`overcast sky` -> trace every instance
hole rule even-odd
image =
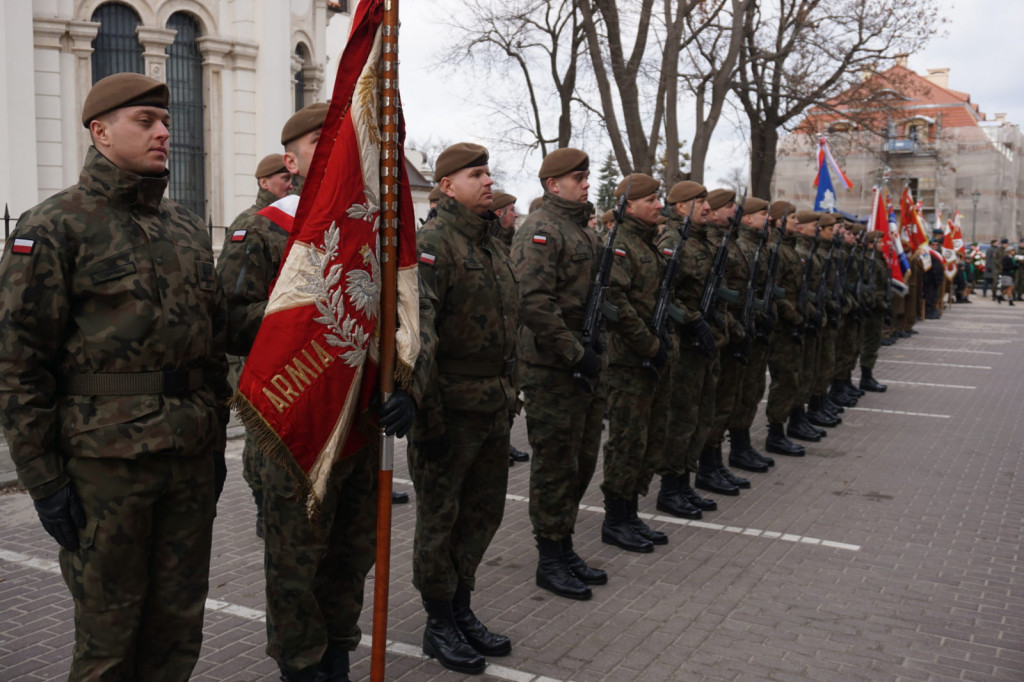
[[[942,14],[951,20],[923,52],[910,56],[909,66],[922,75],[930,68],[950,67],[949,88],[969,93],[991,121],[996,113],[1006,112],[1011,123],[1024,124],[1024,75],[1020,74],[1024,58],[1024,41],[1019,37],[1024,23],[1024,2],[1008,0],[940,0]],[[493,123],[489,121],[482,106],[495,83],[481,84],[463,76],[455,77],[432,67],[442,53],[447,30],[440,21],[462,6],[462,0],[405,0],[401,4],[400,80],[409,138],[410,142],[467,141],[485,142],[492,134]],[[747,150],[744,135],[731,123],[723,120],[716,130],[704,179],[709,186],[717,186],[730,169],[742,165],[745,171]],[[491,157],[507,180],[504,189],[517,195],[519,211],[526,211],[529,201],[540,192],[535,174],[540,162],[539,153],[524,160],[521,155],[502,153]],[[605,151],[588,149],[594,166],[600,166]]]

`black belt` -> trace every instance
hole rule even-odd
[[[437,365],[440,373],[479,377],[501,377],[510,376],[514,371],[516,364],[516,358],[509,358],[503,361],[478,361],[438,358]]]
[[[204,382],[202,369],[194,368],[187,370],[174,370],[147,372],[81,374],[72,374],[64,377],[64,392],[69,395],[81,395],[104,396],[158,394],[173,396],[184,396],[200,388]]]

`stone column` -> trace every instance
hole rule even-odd
[[[225,226],[224,195],[224,176],[223,161],[231,142],[230,136],[227,132],[222,119],[225,103],[222,79],[225,66],[225,57],[231,49],[231,42],[215,37],[204,36],[195,41],[203,57],[204,102],[205,106],[204,125],[204,135],[207,149],[206,160],[206,194],[208,205],[208,216],[212,216],[214,226]],[[222,233],[214,235],[215,240],[220,240],[223,231],[214,231]]]
[[[177,32],[172,29],[151,28],[140,26],[136,30],[140,44],[143,46],[143,54],[145,74],[150,77],[162,82],[166,82],[167,47],[173,43]]]

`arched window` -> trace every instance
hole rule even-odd
[[[129,6],[119,3],[110,3],[99,6],[94,12],[91,20],[100,24],[97,34],[92,43],[94,51],[92,57],[92,83],[115,73],[127,72],[144,73],[143,47],[138,40],[136,30],[141,21],[139,15]]]
[[[305,47],[301,43],[296,46],[295,52],[296,60],[300,65],[295,76],[295,111],[302,109],[305,105],[305,69],[308,59],[308,54]]]
[[[184,12],[177,12],[168,18],[167,27],[177,32],[168,52],[167,69],[167,82],[170,92],[171,131],[169,157],[170,180],[169,197],[206,220],[204,117],[202,56],[196,42],[201,33],[199,24],[193,16]]]

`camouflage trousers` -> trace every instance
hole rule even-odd
[[[311,520],[308,515],[305,496],[299,493],[297,475],[292,466],[285,466],[264,455],[260,457],[260,473],[264,491],[263,507],[265,542],[264,564],[266,579],[267,653],[283,667],[298,670],[319,663],[330,641],[350,651],[355,649],[361,637],[358,619],[362,609],[365,578],[375,561],[378,445],[374,438],[372,444],[334,465],[317,517]]]
[[[884,312],[871,311],[865,318],[862,324],[863,330],[863,337],[860,358],[860,363],[862,367],[869,369],[873,369],[877,359],[881,341]]]
[[[507,411],[492,413],[444,410],[444,419],[448,450],[436,459],[428,460],[414,447],[408,448],[408,463],[416,494],[417,517],[413,553],[413,583],[424,599],[451,601],[459,585],[474,590],[476,571],[502,520],[508,479],[509,420]]]
[[[609,435],[604,447],[604,479],[600,487],[606,497],[621,500],[629,500],[635,495],[646,495],[655,471],[660,467],[665,447],[667,413],[667,406],[671,391],[671,370],[667,367],[661,369],[662,377],[656,380],[645,368],[612,366],[604,373],[608,380]]]
[[[836,358],[836,347],[838,335],[838,329],[833,329],[829,324],[823,329],[819,330],[819,347],[816,365],[816,372],[812,388],[812,395],[821,395],[826,392],[835,370]]]
[[[247,429],[242,454],[242,474],[244,479],[254,494],[262,492],[262,483],[260,471],[261,463],[261,459],[256,437],[251,434]]]
[[[743,383],[734,408],[726,424],[728,430],[748,430],[755,419],[761,399],[764,395],[766,387],[766,376],[770,354],[770,343],[755,341],[752,345],[750,353],[749,363],[744,372]]]
[[[712,447],[719,445],[724,439],[726,426],[732,414],[738,403],[740,394],[742,393],[746,367],[733,355],[733,349],[728,345],[720,350],[720,360],[721,370],[715,392],[715,405],[712,425],[709,432],[706,445]]]
[[[788,418],[792,409],[798,405],[803,357],[803,337],[794,336],[794,327],[780,323],[776,327],[771,337],[771,347],[768,364],[771,380],[768,392],[766,415],[769,423],[784,423]]]
[[[204,605],[207,596],[213,519],[215,510],[213,458],[161,456],[154,455],[137,460],[73,457],[64,466],[83,507],[87,523],[79,532],[80,547],[77,551],[60,550],[61,571],[75,604],[75,643],[69,680],[187,681],[198,659],[202,642]]]
[[[859,350],[860,326],[859,322],[847,315],[841,318],[836,351],[836,367],[833,373],[833,379],[847,379],[856,365],[857,354]]]
[[[672,382],[664,453],[657,474],[679,477],[697,471],[699,452],[707,438],[712,423],[715,398],[716,373],[718,365],[716,350],[714,358],[694,347],[683,338],[681,348],[672,360]]]
[[[553,540],[563,540],[573,533],[581,500],[595,472],[603,427],[603,416],[606,405],[605,386],[599,382],[591,394],[578,387],[567,370],[533,366],[526,366],[521,372],[529,440],[533,454],[531,461],[529,513],[535,535]]]
[[[801,364],[797,399],[793,406],[802,405],[808,403],[817,377],[819,347],[822,339],[821,333],[819,329],[817,334],[813,336],[809,335],[804,335],[803,354],[800,360]]]

